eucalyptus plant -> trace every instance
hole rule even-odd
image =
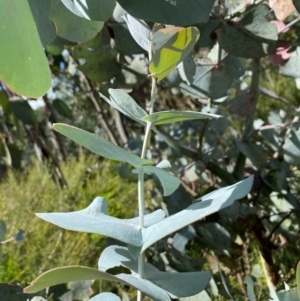
[[[151,81],[151,89],[149,114],[142,108],[123,90],[109,89],[110,98],[100,95],[112,107],[145,127],[144,141],[140,157],[89,132],[64,124],[54,124],[53,129],[93,152],[105,158],[127,163],[133,167],[132,172],[138,174],[138,217],[130,219],[119,219],[108,215],[107,210],[109,202],[102,197],[96,197],[88,207],[82,210],[68,213],[36,213],[38,217],[66,229],[104,235],[120,241],[123,245],[111,245],[102,252],[98,262],[98,269],[81,266],[69,266],[57,268],[44,273],[24,290],[28,293],[32,293],[53,285],[72,281],[98,279],[104,279],[117,282],[131,286],[137,290],[137,300],[141,301],[143,294],[154,300],[162,301],[195,295],[205,289],[211,278],[210,272],[206,271],[176,273],[160,271],[145,260],[144,252],[152,245],[176,231],[232,204],[235,200],[246,196],[252,187],[252,177],[227,187],[221,188],[198,199],[191,205],[176,214],[166,217],[163,210],[159,209],[149,214],[145,214],[145,202],[144,193],[145,175],[155,175],[162,185],[164,196],[171,195],[180,185],[180,180],[167,171],[171,166],[169,161],[164,160],[156,164],[147,158],[149,142],[152,131],[156,131],[158,125],[197,119],[220,118],[221,116],[208,113],[185,111],[168,111],[154,112],[154,105],[157,100],[156,83],[168,75],[192,50],[199,37],[199,32],[197,28],[193,27],[182,28],[173,26],[161,27],[156,23],[151,31],[146,23],[127,14],[124,18],[127,23],[132,35],[140,46],[148,50]],[[113,294],[102,293],[92,298],[92,300],[119,300],[119,297]],[[130,274],[112,274],[107,271],[119,265],[129,270]]]

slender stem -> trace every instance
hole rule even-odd
[[[138,174],[138,197],[139,215],[139,225],[140,229],[143,229],[144,227],[144,173],[143,168],[140,168]]]
[[[144,206],[145,208],[144,201],[144,172],[143,168],[140,168],[138,174],[138,194],[139,216],[139,225],[140,229],[144,229]],[[151,134],[152,123],[147,121],[145,132],[145,136],[142,149],[141,157],[143,160],[146,156],[147,148],[150,140]],[[151,115],[154,111],[154,107],[156,92],[156,82],[154,78],[152,78],[150,107],[149,112]],[[145,260],[144,257],[144,253],[141,253],[138,258],[138,274],[141,279],[144,274],[144,264]],[[151,62],[152,56],[152,43],[150,40],[149,47],[149,59]],[[137,301],[142,301],[143,297],[141,291],[137,291]]]

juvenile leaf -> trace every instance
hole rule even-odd
[[[252,277],[248,276],[246,276],[245,279],[245,281],[247,285],[247,294],[250,301],[256,301],[254,289],[254,283]]]
[[[197,202],[191,205],[182,211],[169,217],[154,225],[146,229],[142,230],[143,238],[143,246],[141,252],[145,251],[150,246],[157,241],[174,232],[192,223],[224,208],[231,205],[234,201],[243,197],[249,192],[252,186],[253,178],[252,176],[244,180],[233,185],[219,189],[201,198],[201,202]]]
[[[283,144],[284,159],[287,163],[296,165],[299,164],[300,164],[300,130],[295,131],[293,130],[290,135],[285,141],[284,146]]]
[[[102,293],[101,293],[97,295],[96,295],[90,299],[88,300],[91,301],[121,301],[120,297],[112,293],[106,292]]]
[[[232,78],[228,71],[222,66],[216,68],[212,68],[213,64],[208,58],[200,60],[198,67],[196,65],[196,70],[193,82],[190,86],[183,82],[180,85],[181,88],[185,90],[190,94],[200,97],[207,97],[217,99],[227,95],[227,92],[232,82]]]
[[[284,65],[279,68],[279,71],[282,75],[291,77],[295,78],[299,78],[300,76],[300,56],[298,55],[294,55],[289,58],[289,59]]]
[[[147,51],[149,50],[149,41],[151,40],[152,34],[152,33],[149,27],[144,20],[137,19],[128,14],[124,14],[123,18],[126,22],[130,32],[135,41],[139,44],[140,47]]]
[[[137,104],[134,99],[127,94],[127,93],[122,90],[118,89],[109,89],[110,99],[106,98],[103,94],[100,94],[102,98],[114,108],[116,109],[128,117],[144,125],[147,123],[142,120],[145,116],[147,116],[148,115],[146,111]]]
[[[49,67],[48,61],[45,55],[32,14],[28,1],[18,1],[4,0],[1,2],[0,17],[0,34],[1,38],[0,57],[0,80],[4,82],[8,87],[17,93],[29,97],[37,98],[45,94],[51,85],[51,73]]]
[[[155,174],[159,180],[163,188],[163,195],[166,196],[170,195],[178,188],[180,184],[180,180],[176,177],[172,176],[171,174],[164,170],[158,167],[150,166],[146,166],[144,167],[143,168],[144,172],[150,175]],[[136,169],[132,171],[134,172],[132,173],[138,173],[138,169]]]
[[[193,58],[191,54],[190,54],[181,62],[183,63],[179,64],[178,69],[180,76],[182,79],[183,80],[189,85],[193,82],[193,78],[195,74],[196,70],[196,65]]]
[[[116,0],[86,0],[86,1],[88,8],[88,14],[91,19],[91,20],[104,21],[105,21],[111,17],[113,13],[113,11],[116,5]]]
[[[268,8],[263,3],[254,8],[250,8],[251,10],[247,12],[239,23],[229,22],[225,24],[217,31],[218,40],[222,48],[229,53],[239,57],[252,58],[259,58],[271,53],[275,50],[277,38],[277,29],[275,24],[268,22],[266,17],[269,12]]]
[[[145,165],[150,165],[154,162],[147,160],[143,159],[109,142],[108,141],[93,134],[77,128],[63,124],[57,124],[53,125],[54,130],[64,135],[70,139],[83,146],[93,152],[99,155],[112,160],[116,160],[122,162],[126,162],[136,167],[141,167]]]
[[[123,281],[112,275],[92,268],[81,266],[67,266],[65,267],[55,268],[44,273],[37,278],[28,286],[24,288],[24,292],[29,293],[35,293],[45,288],[59,284],[66,283],[73,281],[78,281],[98,279],[103,279],[111,281],[119,282],[123,283]]]
[[[33,15],[35,22],[42,44],[44,47],[49,44],[55,39],[56,35],[55,27],[52,23],[49,18],[50,16],[51,0],[45,0],[41,1],[37,0],[28,0],[29,4],[31,8],[31,11]]]
[[[176,32],[154,55],[152,61],[150,62],[149,69],[151,73],[151,76],[155,78],[159,81],[166,77],[173,69],[175,69],[179,62],[183,60],[192,50],[200,36],[198,29],[194,27],[183,28],[177,31],[178,28],[169,27],[164,29],[159,30],[152,38],[155,39],[155,35],[163,33],[164,34],[170,35],[170,30],[174,30]]]
[[[145,121],[150,122],[154,125],[158,125],[172,123],[190,120],[203,119],[214,118],[218,118],[222,117],[222,116],[214,114],[203,113],[199,112],[187,111],[163,111],[161,112],[153,113],[153,114],[143,117],[144,122]]]
[[[73,42],[85,42],[95,37],[98,32],[103,28],[104,22],[102,21],[91,21],[78,16],[73,13],[60,1],[52,0],[52,4],[50,18],[54,23],[57,30],[57,34],[61,37]]]
[[[62,228],[70,230],[91,233],[97,233],[137,246],[142,246],[142,237],[140,229],[136,226],[130,223],[130,220],[124,220],[112,217],[107,214],[107,202],[104,198],[97,197],[88,207],[82,210],[68,213],[36,213],[37,216]]]
[[[185,26],[197,23],[207,22],[211,11],[215,2],[214,0],[196,0],[187,2],[186,0],[173,0],[163,1],[159,0],[145,1],[141,2],[140,0],[118,0],[119,4],[130,14],[135,17],[143,20],[152,22],[157,23],[170,24],[174,25]]]
[[[94,233],[105,235],[135,246],[142,246],[142,239],[139,227],[139,219],[138,217],[130,219],[120,219],[112,217],[107,214],[107,202],[104,198],[98,197],[87,207],[83,210],[65,213],[36,213],[37,216],[62,228],[75,231]],[[150,214],[145,215],[144,226],[148,227],[162,220],[165,216],[164,210],[158,210]]]
[[[210,280],[211,276],[209,272],[196,272],[184,273],[162,272],[152,265],[146,262],[144,264],[144,274],[143,278],[153,283],[153,284],[167,292],[172,299],[194,295],[200,292],[206,287]],[[133,259],[129,253],[127,248],[113,245],[105,249],[100,256],[98,263],[99,270],[105,271],[114,267],[123,266],[131,270],[132,274],[138,274],[138,259]]]

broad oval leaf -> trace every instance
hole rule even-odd
[[[135,18],[128,14],[124,14],[123,18],[126,22],[130,32],[135,41],[139,44],[140,47],[147,51],[149,50],[149,41],[151,40],[152,34],[152,33],[149,27],[145,21],[138,19]]]
[[[32,13],[35,20],[35,23],[43,46],[45,46],[49,44],[54,40],[56,36],[56,32],[55,28],[53,24],[49,19],[50,15],[51,4],[51,0],[42,0],[44,1],[36,0],[28,0],[29,4],[31,8]]]
[[[37,98],[45,94],[51,85],[51,74],[48,62],[43,49],[28,1],[18,1],[4,0],[1,2],[0,17],[0,34],[1,38],[0,57],[0,80],[4,82],[9,88],[17,93],[28,97]]]
[[[97,295],[96,295],[90,299],[88,300],[91,301],[121,301],[120,297],[112,293],[108,292],[103,292],[105,293],[101,293]]]
[[[205,113],[189,111],[163,111],[161,112],[153,113],[153,114],[143,117],[144,122],[145,121],[150,122],[154,125],[156,125],[172,123],[190,120],[203,119],[214,118],[218,118],[222,117],[222,116],[214,114]]]
[[[201,198],[201,201],[196,202],[180,212],[171,216],[152,226],[146,229],[142,230],[143,238],[143,246],[140,252],[143,252],[150,246],[157,241],[178,230],[192,223],[224,208],[231,205],[234,201],[243,197],[249,192],[252,186],[253,178],[252,176],[233,185],[219,189]]]
[[[216,0],[195,0],[191,1],[181,0],[153,0],[149,1],[131,0],[119,0],[118,3],[130,14],[135,17],[146,21],[183,26],[187,26],[196,23],[207,22],[211,11]]]
[[[123,281],[112,275],[105,272],[100,271],[96,269],[82,266],[68,266],[64,267],[61,267],[50,270],[42,274],[38,277],[28,286],[24,288],[24,292],[29,293],[35,293],[45,288],[59,284],[66,283],[73,281],[77,281],[99,279],[103,279],[111,281],[119,282],[124,283]]]
[[[57,29],[57,34],[61,37],[73,42],[85,42],[95,37],[98,32],[103,28],[104,22],[102,21],[91,21],[78,16],[74,14],[69,10],[67,8],[61,1],[56,1],[52,0],[52,4],[50,18],[54,23]]]
[[[153,58],[149,65],[149,69],[152,77],[156,78],[158,82],[159,81],[166,77],[173,69],[175,69],[179,62],[183,60],[192,50],[200,36],[199,30],[195,27],[190,27],[186,28],[182,28],[169,39],[167,41],[153,56]],[[167,29],[158,30],[160,33],[165,31]]]
[[[147,160],[143,159],[111,143],[104,139],[86,131],[67,125],[58,123],[53,125],[54,130],[64,135],[70,139],[83,146],[93,152],[99,155],[112,160],[116,160],[122,162],[126,162],[136,167],[141,167],[145,165],[152,165],[154,162]]]
[[[111,17],[113,13],[114,9],[116,5],[116,0],[86,0],[86,1],[88,8],[88,14],[91,19],[91,20],[104,21],[105,21]]]
[[[194,272],[184,273],[162,272],[152,265],[146,262],[144,264],[144,273],[143,278],[150,281],[157,286],[167,292],[172,299],[190,296],[198,293],[204,289],[209,283],[211,276],[210,272]],[[98,264],[99,270],[105,271],[114,267],[123,266],[131,270],[132,274],[138,274],[138,259],[134,259],[129,253],[127,248],[114,245],[105,249],[100,256]]]

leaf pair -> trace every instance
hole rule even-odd
[[[195,27],[189,27],[185,28],[181,27],[174,27],[172,26],[158,30],[153,34],[147,24],[142,20],[136,19],[127,14],[123,17],[129,28],[131,34],[137,43],[146,51],[153,52],[153,56],[149,66],[149,69],[152,77],[159,81],[166,77],[192,50],[200,36],[199,30]]]

